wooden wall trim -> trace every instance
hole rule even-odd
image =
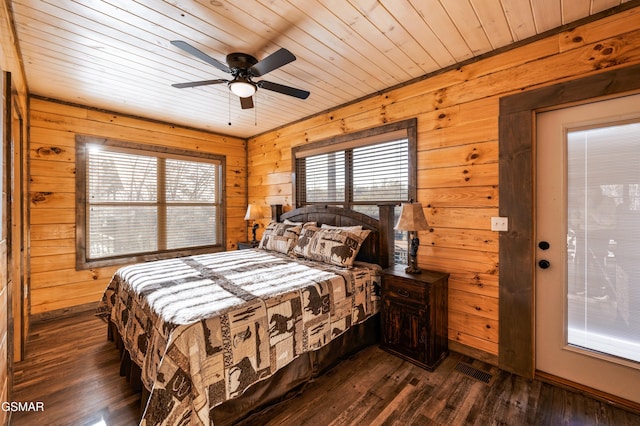
[[[464,344],[452,339],[448,339],[448,347],[450,352],[455,352],[489,364],[498,367],[498,356],[472,347]]]
[[[509,231],[500,233],[499,240],[499,263],[500,267],[499,280],[499,365],[502,369],[520,374],[526,377],[532,377],[533,350],[534,345],[533,322],[533,225],[534,219],[532,129],[532,113],[529,109],[502,114],[502,103],[509,103],[513,99],[508,99],[500,103],[499,136],[499,216],[509,218]]]
[[[535,150],[534,131],[536,111],[554,108],[640,90],[640,64],[597,74],[567,82],[557,84],[500,99],[499,132],[499,196],[500,200],[499,215],[509,218],[509,231],[500,233],[499,240],[499,317],[500,321],[499,338],[499,368],[531,379],[535,375],[535,310]]]
[[[628,400],[581,384],[559,377],[546,373],[538,371],[535,378],[541,381],[552,385],[588,396],[588,397],[596,399],[610,405],[638,414],[640,414],[640,404]]]
[[[89,302],[91,303],[86,303],[69,307],[52,310],[35,314],[30,318],[32,325],[47,321],[60,319],[69,316],[75,315],[79,313],[85,312],[96,311],[98,304],[97,302]]]
[[[8,148],[8,131],[6,127],[10,116],[7,111],[7,106],[11,107],[7,97],[10,97],[9,81],[10,73],[0,68],[0,138],[1,142],[0,161],[0,216],[2,220],[0,227],[0,398],[4,401],[11,401],[13,380],[12,311],[11,288],[9,280],[7,234],[9,213],[8,208],[8,191],[6,167],[6,152]],[[0,424],[9,424],[10,414],[0,409]]]

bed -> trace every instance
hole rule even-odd
[[[393,207],[380,206],[380,221],[354,211],[329,206],[310,206],[285,213],[266,228],[259,248],[177,258],[138,264],[120,268],[109,283],[98,308],[98,315],[109,321],[109,334],[122,350],[122,372],[143,391],[141,425],[231,424],[287,396],[346,356],[379,341],[380,272],[391,260]]]

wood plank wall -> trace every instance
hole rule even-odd
[[[134,142],[214,153],[226,156],[226,201],[227,205],[226,248],[235,248],[236,242],[246,240],[246,224],[243,220],[246,208],[246,140],[218,135],[86,108],[31,97],[30,104],[30,135],[29,139],[30,173],[29,204],[30,211],[31,289],[31,314],[36,315],[90,303],[97,303],[117,267],[97,268],[79,271],[75,270],[75,134],[83,134]]]
[[[14,342],[10,330],[16,324],[11,324],[8,314],[10,312],[8,303],[19,304],[20,300],[10,299],[9,294],[13,289],[8,280],[10,276],[16,276],[16,271],[9,272],[7,262],[8,258],[6,232],[3,232],[0,239],[0,401],[10,401],[12,397],[12,383],[13,369],[12,362],[20,359],[9,353],[14,348],[20,348],[20,342]],[[23,115],[26,111],[27,101],[26,85],[16,45],[10,12],[7,3],[3,0],[0,6],[0,72],[11,72],[11,89],[12,103]],[[6,176],[4,173],[1,180],[3,192],[1,200],[3,207],[2,227],[6,229],[6,222],[9,216],[19,216],[19,212],[14,211],[10,212],[5,211],[7,204],[8,196],[5,185]],[[2,123],[0,126],[2,138],[2,152],[7,152],[5,136],[4,132],[8,123]],[[0,426],[8,423],[9,413],[0,409]],[[11,114],[8,110],[4,116],[11,119]],[[22,336],[18,329],[17,338]],[[23,226],[20,222],[16,226]]]
[[[500,97],[634,63],[640,60],[640,7],[584,25],[548,36],[519,47],[313,117],[250,139],[248,144],[249,186],[249,201],[264,206],[277,203],[292,208],[292,170],[291,149],[296,146],[413,117],[418,118],[418,200],[423,204],[432,232],[420,233],[419,265],[424,268],[451,273],[449,284],[449,337],[452,348],[497,364],[500,343],[498,338],[499,322],[498,296],[499,270],[509,265],[498,265],[498,233],[490,231],[490,217],[498,215],[498,118]]]

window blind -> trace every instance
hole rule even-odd
[[[352,154],[353,170],[353,202],[405,201],[409,199],[408,190],[408,139],[403,139],[354,149]]]
[[[166,249],[177,249],[187,247],[202,246],[218,242],[216,231],[217,208],[216,201],[217,188],[216,187],[217,165],[209,163],[167,159],[165,168],[167,213],[166,230],[167,228]]]
[[[91,260],[167,250],[185,249],[219,244],[220,201],[219,190],[220,162],[214,160],[174,158],[153,153],[140,153],[125,149],[88,145],[86,173],[87,177],[86,193],[86,258]]]
[[[317,202],[344,203],[345,199],[345,151],[318,155],[301,160],[305,169],[305,173],[306,179],[305,184],[306,202]]]
[[[398,140],[334,152],[319,154],[296,159],[297,187],[297,199],[300,204],[318,203],[337,204],[352,207],[356,205],[375,205],[381,202],[400,202],[409,200],[409,155],[408,140],[404,138]]]

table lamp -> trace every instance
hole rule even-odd
[[[421,270],[417,265],[416,261],[419,244],[418,231],[430,229],[425,217],[422,205],[419,203],[408,202],[410,203],[402,203],[400,217],[394,228],[396,230],[409,232],[410,244],[408,262],[408,266],[405,270],[406,273],[411,274],[420,274]]]
[[[244,218],[245,221],[253,222],[252,229],[252,240],[250,241],[253,245],[257,243],[256,236],[256,231],[259,225],[256,221],[256,219],[260,218],[260,210],[258,206],[254,204],[249,204]]]

